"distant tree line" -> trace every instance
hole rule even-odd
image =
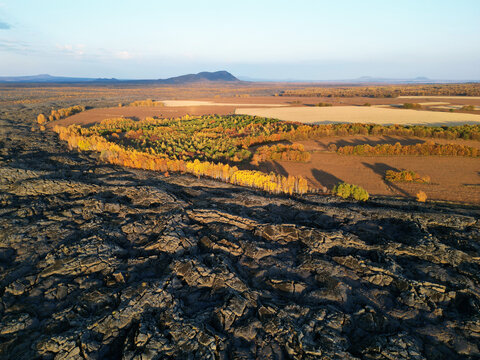
[[[394,98],[400,96],[480,96],[480,83],[472,83],[470,84],[429,84],[407,85],[368,86],[351,86],[329,87],[318,87],[314,86],[297,89],[289,89],[282,91],[277,95],[282,96],[313,97],[359,97],[382,98]]]
[[[163,107],[164,105],[164,103],[159,101],[157,101],[150,99],[146,99],[148,100],[143,100],[135,101],[129,104],[129,106],[136,107],[144,106],[147,107]]]

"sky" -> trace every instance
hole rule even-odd
[[[0,76],[13,76],[43,74],[62,76],[119,78],[123,79],[162,78],[203,71],[226,70],[237,76],[258,79],[283,80],[329,80],[352,79],[364,76],[391,78],[411,78],[423,76],[433,79],[468,80],[480,80],[480,0],[408,0],[398,1],[372,0],[244,0],[240,1],[216,0],[0,0]]]

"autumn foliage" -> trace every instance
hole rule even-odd
[[[308,162],[311,158],[311,154],[305,150],[303,144],[276,144],[278,145],[266,146],[262,146],[258,148],[253,156],[253,162],[258,163],[264,161],[275,160],[301,162]]]
[[[386,180],[390,182],[407,182],[426,183],[430,183],[430,178],[428,175],[424,176],[421,176],[415,172],[410,170],[395,171],[393,170],[388,170],[386,171],[385,180]]]
[[[367,144],[352,146],[345,146],[337,148],[337,153],[343,155],[363,155],[370,156],[413,155],[425,156],[438,155],[455,156],[478,157],[480,156],[480,151],[478,148],[457,144],[440,144],[429,142],[412,145],[402,145],[398,142],[393,145],[389,144],[382,144],[374,146]]]
[[[416,198],[418,202],[426,202],[427,198],[427,196],[425,192],[424,191],[420,191],[416,194]]]
[[[44,114],[39,114],[37,117],[37,123],[41,125],[45,124],[47,121],[47,119]]]
[[[341,197],[346,199],[348,198],[352,198],[359,201],[366,201],[369,199],[369,195],[367,191],[361,187],[357,185],[350,184],[342,182],[336,185],[335,185],[332,191],[333,194]]]
[[[157,101],[150,99],[146,99],[148,100],[143,100],[135,101],[129,104],[129,106],[137,107],[141,106],[150,107],[160,107],[164,106],[164,103],[159,101]]]
[[[403,106],[403,108],[408,109],[420,109],[422,108],[421,104],[415,103],[404,103]]]
[[[309,191],[308,183],[303,177],[285,176],[272,173],[268,174],[257,171],[247,170],[239,170],[236,166],[199,160],[189,161],[168,158],[165,154],[151,154],[122,146],[107,140],[103,137],[93,133],[87,134],[90,130],[73,125],[67,128],[56,126],[53,130],[58,133],[61,140],[67,141],[70,148],[75,148],[82,151],[89,150],[98,151],[102,160],[114,164],[135,168],[165,172],[178,172],[189,173],[199,176],[204,176],[243,186],[248,186],[264,190],[273,193],[303,194]]]
[[[39,114],[37,117],[37,122],[41,125],[49,121],[59,120],[69,116],[71,116],[75,114],[86,110],[85,106],[77,105],[71,107],[51,110],[51,114],[47,117],[43,114]]]

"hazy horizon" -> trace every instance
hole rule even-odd
[[[162,3],[153,1],[84,1],[80,2],[50,1],[45,2],[0,0],[0,76],[17,76],[47,74],[55,76],[132,79],[157,79],[204,71],[226,70],[238,77],[273,80],[330,80],[355,79],[364,76],[383,78],[415,78],[420,76],[432,79],[455,80],[480,80],[480,48],[477,37],[480,32],[480,3],[473,0],[453,1],[406,1],[396,4],[379,1],[340,1],[335,3],[310,0],[295,4],[289,1],[244,1],[240,3],[220,1]]]

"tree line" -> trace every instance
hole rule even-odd
[[[159,101],[156,101],[151,99],[147,99],[145,100],[141,100],[135,101],[130,103],[129,106],[136,107],[142,106],[149,107],[163,107],[164,105],[164,103]]]
[[[429,84],[407,85],[366,86],[347,86],[325,87],[318,87],[314,86],[297,89],[289,89],[282,91],[277,95],[282,96],[309,97],[359,97],[382,98],[394,98],[400,96],[480,96],[480,84],[475,83],[469,84]]]
[[[41,125],[45,124],[47,121],[51,121],[58,120],[71,116],[75,114],[86,110],[85,106],[77,105],[71,107],[58,109],[53,109],[52,108],[50,116],[46,116],[42,113],[37,116],[37,123]]]
[[[480,157],[480,151],[478,148],[457,144],[440,144],[429,142],[412,145],[402,145],[398,142],[393,145],[391,144],[381,144],[373,146],[366,144],[351,146],[345,146],[337,148],[337,153],[343,155],[364,155],[368,156],[417,155],[425,156],[438,155],[456,156],[475,157]]]

